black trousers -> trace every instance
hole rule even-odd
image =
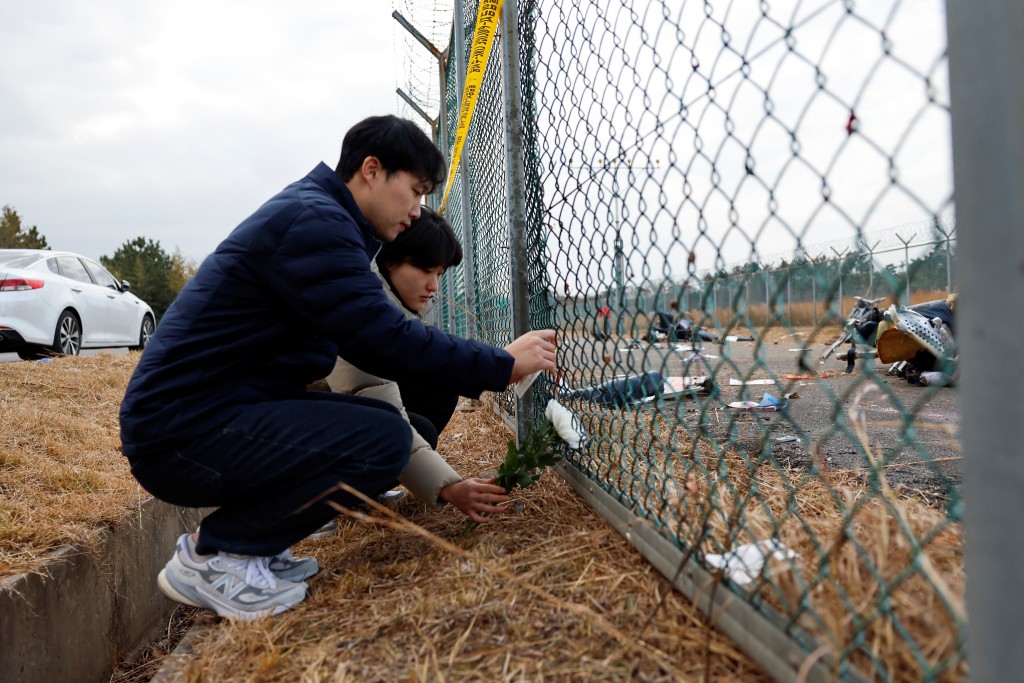
[[[297,543],[338,514],[328,501],[351,507],[361,504],[357,497],[338,488],[341,482],[372,498],[394,486],[411,453],[411,433],[400,413],[392,405],[372,399],[328,392],[309,392],[301,399],[267,402],[245,407],[239,415],[223,426],[166,452],[143,454],[132,459],[132,472],[141,485],[157,498],[173,504],[190,507],[219,507],[202,521],[197,551],[205,555],[221,551],[247,555],[272,556]]]

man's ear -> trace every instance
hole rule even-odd
[[[384,170],[379,159],[374,156],[366,156],[360,168],[360,173],[366,184],[371,185],[375,182],[377,178],[383,176]]]

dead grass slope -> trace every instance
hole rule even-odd
[[[453,509],[434,511],[408,498],[392,514],[344,515],[339,536],[300,544],[296,552],[316,555],[324,569],[312,581],[308,601],[283,615],[252,623],[235,623],[204,614],[183,679],[194,681],[569,681],[694,681],[698,680],[767,681],[768,677],[721,635],[558,477],[550,474],[533,487],[516,493],[520,510],[463,537],[464,517]],[[117,410],[137,354],[0,364],[0,575],[39,568],[48,552],[68,542],[86,540],[98,530],[115,523],[130,523],[131,511],[146,494],[132,479],[119,449]],[[458,413],[442,436],[441,449],[465,476],[498,466],[510,434],[495,416],[479,411]]]
[[[192,646],[197,654],[180,679],[194,681],[534,681],[699,681],[709,674],[711,680],[748,681],[770,680],[724,636],[706,626],[706,620],[558,477],[549,473],[530,489],[515,492],[521,509],[463,536],[465,518],[453,509],[434,511],[407,497],[395,510],[343,513],[337,537],[303,542],[295,551],[316,556],[324,569],[312,580],[308,601],[292,611],[256,623],[237,623],[205,616]],[[459,411],[443,435],[440,448],[465,476],[494,468],[504,453],[510,433],[493,414]]]
[[[40,362],[0,363],[0,550],[0,576],[37,569],[47,553],[66,544],[87,540],[98,530],[126,519],[147,494],[132,479],[126,459],[120,453],[118,410],[128,379],[138,359],[138,354],[116,356],[69,357]]]

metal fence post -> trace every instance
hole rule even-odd
[[[786,283],[787,287],[787,318],[789,327],[793,325],[792,316],[792,263],[790,263],[787,268],[787,279]]]
[[[813,314],[813,324],[816,328],[818,321],[818,313],[817,306],[816,287],[817,271],[816,264],[812,265],[811,278],[812,300]]]
[[[476,278],[475,259],[475,244],[473,238],[473,216],[471,202],[471,182],[467,159],[464,155],[460,160],[460,172],[463,250],[463,263],[465,308],[472,314],[467,316],[466,325],[467,337],[477,338],[476,329],[475,282]],[[466,70],[465,47],[464,43],[465,23],[463,12],[463,0],[455,0],[453,7],[453,36],[451,50],[454,54],[459,100],[464,89]],[[457,113],[462,102],[458,102],[456,108]]]
[[[511,260],[512,336],[518,337],[531,329],[528,278],[528,247],[526,181],[524,150],[524,123],[522,117],[522,104],[518,20],[517,6],[514,1],[503,2],[500,24],[504,89],[508,175],[509,223],[509,239]],[[517,407],[517,440],[522,441],[532,420],[534,397],[532,388],[520,400]]]
[[[947,295],[953,292],[953,270],[951,244],[951,232],[948,233],[940,228],[939,230],[945,239],[946,270],[947,290]]]
[[[768,278],[770,273],[769,267],[767,265],[763,268],[764,278],[763,276],[765,291],[766,319],[766,325],[770,325],[772,320],[772,313],[770,301],[770,295]]]
[[[1019,311],[1024,304],[1024,233],[1020,228],[1024,205],[1024,134],[1019,123],[1024,106],[1024,79],[1019,68],[1024,62],[1024,5],[1018,0],[947,0],[958,246],[959,300],[958,311],[963,437],[967,601],[971,632],[969,646],[972,681],[982,682],[1007,680],[1024,669],[1024,629],[1020,607],[1024,602],[1024,547],[1020,521],[1024,511],[1024,460],[1021,443],[1024,412],[1019,381],[1024,374],[1024,358],[1020,345],[1020,325],[998,324],[1007,311]]]
[[[447,163],[448,151],[447,116],[446,111],[447,73],[449,49],[441,50],[435,46],[396,10],[392,12],[392,17],[437,60],[440,86],[440,103],[437,118],[433,119],[399,87],[397,91],[398,95],[431,126],[432,138]],[[441,281],[441,292],[446,298],[445,308],[447,320],[447,331],[455,333],[455,290],[451,275],[446,274]],[[440,206],[443,184],[432,193],[434,199],[427,203],[436,209]]]
[[[837,258],[836,262],[838,265],[837,271],[838,287],[838,314],[841,321],[845,320],[846,313],[844,307],[843,276],[845,261],[846,247],[841,252],[832,247],[830,247],[831,251],[836,254]]]
[[[906,300],[905,305],[910,306],[911,304],[910,266],[909,251],[909,245],[913,240],[917,233],[911,235],[911,237],[906,240],[904,240],[901,235],[896,237],[904,244],[904,260],[905,282],[905,294]]]

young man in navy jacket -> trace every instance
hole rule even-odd
[[[419,215],[421,199],[445,180],[444,159],[431,141],[410,121],[386,115],[363,120],[346,134],[336,170],[321,163],[304,178],[286,187],[245,220],[208,257],[165,314],[131,377],[120,412],[122,448],[139,483],[157,498],[176,505],[219,508],[203,520],[197,533],[181,535],[172,557],[157,579],[161,590],[173,600],[215,610],[221,616],[247,618],[278,613],[305,599],[306,580],[319,570],[314,558],[295,558],[287,549],[336,515],[328,500],[350,507],[359,499],[339,488],[340,481],[372,498],[394,485],[410,454],[410,427],[391,405],[373,399],[305,390],[308,383],[328,375],[339,355],[370,373],[398,381],[413,379],[473,398],[485,390],[501,390],[530,372],[555,369],[554,330],[529,332],[502,349],[448,335],[405,316],[390,304],[370,264],[383,241],[391,241]],[[508,499],[492,481],[476,480],[471,494],[497,514]]]

